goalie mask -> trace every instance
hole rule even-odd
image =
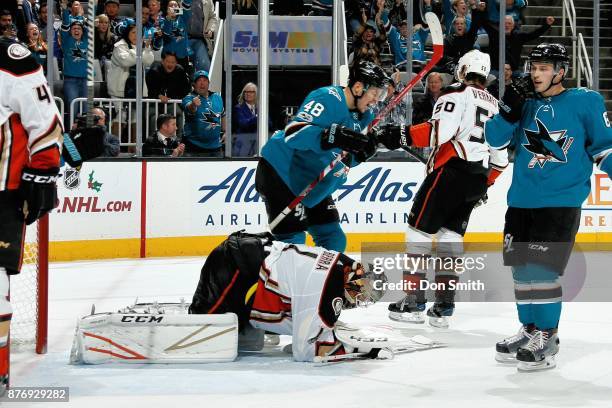
[[[482,77],[486,80],[490,71],[490,56],[477,50],[471,50],[461,57],[458,62],[455,75],[460,82],[463,82],[469,73],[473,73]]]
[[[344,266],[344,275],[345,279],[344,290],[344,309],[350,309],[356,307],[366,307],[379,301],[384,296],[385,290],[385,285],[387,278],[384,273],[375,273],[371,271],[366,272],[360,263],[355,262],[352,266]]]

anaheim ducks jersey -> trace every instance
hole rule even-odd
[[[452,158],[458,158],[470,162],[480,162],[484,168],[489,167],[501,171],[508,165],[507,150],[496,150],[489,147],[484,138],[484,123],[498,112],[498,100],[487,91],[477,86],[457,83],[445,89],[436,102],[431,119],[432,127],[430,146],[434,148],[430,156],[428,167],[429,172],[444,165]]]
[[[336,267],[341,256],[338,252],[325,250],[319,247],[310,247],[273,241],[270,253],[263,262],[251,310],[250,321],[252,326],[279,334],[292,335],[292,350],[295,361],[312,361],[316,355],[330,355],[344,352],[342,345],[335,337],[333,329],[342,309],[344,288],[344,276],[341,268]]]
[[[0,40],[0,191],[18,189],[23,168],[47,169],[60,167],[60,156],[63,139],[63,131],[61,118],[50,91],[42,69],[25,46],[11,39],[4,38]]]

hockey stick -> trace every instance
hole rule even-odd
[[[396,105],[400,103],[405,96],[415,85],[419,81],[427,75],[431,69],[443,58],[443,43],[444,39],[440,23],[438,17],[433,13],[429,12],[425,14],[425,19],[429,27],[433,45],[433,54],[431,59],[422,69],[406,86],[406,87],[395,96],[384,109],[382,109],[373,121],[369,127],[373,127],[377,125],[383,117],[387,116]],[[427,159],[423,156],[410,148],[402,146],[403,150],[422,163],[427,163]]]
[[[390,101],[384,109],[379,112],[369,127],[374,127],[382,118],[389,114],[394,107],[401,102],[402,98],[415,86],[417,82],[425,76],[439,61],[443,55],[443,36],[442,31],[438,17],[433,13],[426,13],[425,18],[430,29],[433,46],[433,54],[431,59],[415,77],[407,84],[403,90]],[[348,154],[345,150],[321,171],[316,179],[312,182],[280,213],[268,224],[271,231],[289,214],[297,207],[316,185],[332,171],[336,165],[344,159]],[[428,162],[423,156],[407,148],[403,148],[410,154],[423,163]]]

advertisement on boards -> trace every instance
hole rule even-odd
[[[65,165],[61,170],[57,185],[58,189],[59,206],[51,212],[50,225],[50,241],[64,241],[121,238],[133,238],[139,236],[140,224],[141,162],[124,162],[120,163],[106,162],[89,162],[84,163],[80,171]]]

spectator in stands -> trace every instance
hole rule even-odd
[[[159,99],[164,105],[172,99],[176,100],[181,99],[191,91],[189,78],[184,68],[177,63],[177,59],[174,53],[169,52],[162,55],[162,62],[154,62],[146,74],[146,80],[148,89],[149,97]],[[151,127],[155,125],[156,110],[152,110],[149,115],[149,126]],[[173,113],[177,116],[179,123],[183,122],[182,112],[179,110]],[[163,106],[157,111],[162,110],[167,113],[167,108]],[[155,129],[150,128],[149,133],[153,132]],[[182,136],[182,127],[179,132]]]
[[[163,19],[163,15],[161,11],[161,9],[160,0],[148,0],[147,4],[149,8],[149,19],[153,25],[157,27],[162,25],[160,19]]]
[[[10,11],[6,10],[0,10],[0,35],[10,38],[17,38],[17,29],[13,21],[13,17]]]
[[[473,49],[477,36],[477,32],[481,23],[484,14],[480,13],[474,13],[473,17],[474,19],[469,30],[466,31],[466,27],[465,18],[461,17],[456,17],[453,24],[453,33],[445,35],[444,42],[444,56],[438,65],[440,71],[449,73],[454,76],[454,67],[462,56],[469,51]]]
[[[466,31],[470,29],[471,23],[471,15],[470,11],[466,2],[468,0],[443,0],[444,19],[445,31],[447,34],[452,32],[454,20],[458,17],[462,17],[465,19]]]
[[[232,141],[232,157],[247,157],[254,156],[257,152],[257,132],[258,120],[257,97],[257,85],[249,81],[243,88],[238,98],[238,104],[234,106],[232,118],[233,120],[233,129],[234,137]],[[274,129],[270,119],[268,122],[268,130]]]
[[[171,99],[182,99],[190,90],[190,83],[186,72],[182,66],[177,63],[176,55],[171,52],[163,54],[161,62],[154,62],[151,66],[146,75],[146,80],[150,98],[158,98],[161,102],[166,103]]]
[[[434,106],[441,93],[443,86],[443,80],[441,74],[437,72],[432,72],[427,76],[426,83],[426,90],[425,95],[421,98],[415,98],[415,102],[413,112],[412,123],[416,124],[424,122],[430,119],[432,115]]]
[[[162,23],[163,40],[163,44],[162,54],[172,53],[175,54],[180,65],[190,73],[189,58],[193,53],[190,44],[188,32],[188,24],[191,18],[191,0],[183,0],[182,7],[182,13],[178,14],[181,10],[177,1],[172,0],[168,4],[166,16]]]
[[[399,27],[403,22],[407,20],[406,6],[403,0],[394,0],[393,5],[389,10],[388,15],[388,19],[393,27]]]
[[[119,15],[120,5],[120,0],[105,0],[104,13],[108,16],[110,25],[111,31],[114,34],[118,37],[121,37],[121,33],[120,33],[125,17]]]
[[[119,155],[120,149],[120,143],[118,137],[108,132],[106,122],[106,113],[103,109],[96,107],[92,109],[94,125],[103,127],[105,129],[104,146],[104,150],[100,157],[115,157]],[[87,116],[84,114],[78,116],[72,126],[73,131],[79,127],[86,127]]]
[[[37,26],[35,23],[29,23],[27,26],[27,45],[33,56],[39,64],[43,67],[46,76],[47,70],[47,45],[43,39]]]
[[[520,9],[524,8],[527,4],[527,0],[506,0],[506,15],[512,15],[516,22],[518,22],[520,17]],[[488,18],[489,22],[494,24],[499,23],[500,17],[499,6],[500,0],[489,0],[487,6],[488,14]]]
[[[94,58],[100,60],[101,67],[104,67],[106,60],[110,61],[113,51],[114,45],[119,39],[111,32],[109,18],[104,14],[97,16],[95,22]]]
[[[122,38],[115,44],[111,60],[111,65],[108,76],[108,91],[111,97],[116,98],[134,98],[136,94],[136,25],[130,24],[124,29]],[[143,69],[148,68],[153,62],[153,54],[150,41],[146,41],[143,49],[142,60]],[[143,81],[143,97],[147,97],[147,90],[146,81]]]
[[[48,17],[47,10],[48,12],[47,3],[44,2],[40,4],[38,15],[38,21],[39,19],[38,25],[41,37],[42,37],[44,41],[47,41],[47,32],[46,34],[47,26],[47,19]]]
[[[214,0],[195,0],[191,7],[191,17],[188,21],[189,47],[193,50],[194,68],[196,71],[203,70],[208,71],[210,68],[210,59],[209,54],[213,49],[213,38],[220,22],[214,12]]]
[[[387,22],[385,22],[385,27],[387,30],[387,35],[392,53],[394,57],[394,64],[396,65],[406,61],[406,57],[408,48],[408,39],[409,31],[407,22],[403,20],[398,29]],[[426,62],[425,47],[426,41],[429,33],[429,29],[425,29],[420,23],[413,26],[412,43],[412,61],[422,62]],[[387,18],[384,16],[383,20]]]
[[[366,60],[381,66],[380,55],[381,50],[387,39],[386,32],[382,20],[382,15],[384,8],[384,0],[378,0],[383,6],[383,8],[379,8],[375,17],[376,25],[372,25],[372,23],[368,22],[366,13],[363,10],[362,17],[362,24],[355,33],[353,39],[353,64],[361,60]]]
[[[205,71],[196,71],[194,75],[193,91],[183,98],[182,105],[186,117],[184,129],[183,143],[185,144],[185,154],[192,155],[210,157],[222,157],[222,133],[225,129],[225,114],[222,97],[219,94],[209,91],[209,74]]]
[[[142,10],[143,32],[143,38],[146,42],[148,39],[151,43],[152,49],[155,51],[161,50],[163,43],[163,34],[160,27],[156,27],[153,22],[150,18],[150,10],[148,5],[143,5]]]
[[[62,17],[61,36],[61,46],[64,57],[63,73],[64,75],[63,86],[64,102],[67,114],[70,110],[70,104],[74,99],[87,97],[87,57],[88,41],[86,28],[81,19],[72,19],[67,9],[63,9]],[[76,105],[78,106],[76,114],[80,114],[80,105]]]
[[[179,157],[183,156],[185,149],[185,144],[179,142],[176,136],[177,125],[176,124],[176,117],[168,114],[160,114],[156,120],[157,130],[154,134],[147,138],[143,145],[143,156],[147,157],[154,156]]]
[[[506,60],[511,66],[514,71],[518,71],[521,62],[520,58],[523,47],[525,44],[538,38],[550,30],[555,20],[553,16],[548,16],[540,27],[528,32],[515,29],[514,19],[510,16],[506,16],[504,25],[506,40]],[[492,74],[498,76],[499,58],[499,51],[497,46],[491,46],[489,49],[491,60],[491,66]],[[498,44],[499,40],[499,31],[496,25],[490,23],[483,26],[489,37],[489,44]],[[520,71],[515,74],[520,74]]]
[[[507,86],[513,81],[513,71],[509,63],[505,63],[504,68],[504,85]],[[496,80],[491,83],[487,88],[488,91],[497,98],[499,99],[499,80],[497,77]]]
[[[38,14],[36,8],[36,0],[17,0],[18,8],[21,8],[25,22],[26,26],[31,23],[39,25],[39,21]]]
[[[79,19],[84,20],[84,10],[80,2],[76,0],[75,0],[71,3],[70,8],[70,15],[72,19]]]

